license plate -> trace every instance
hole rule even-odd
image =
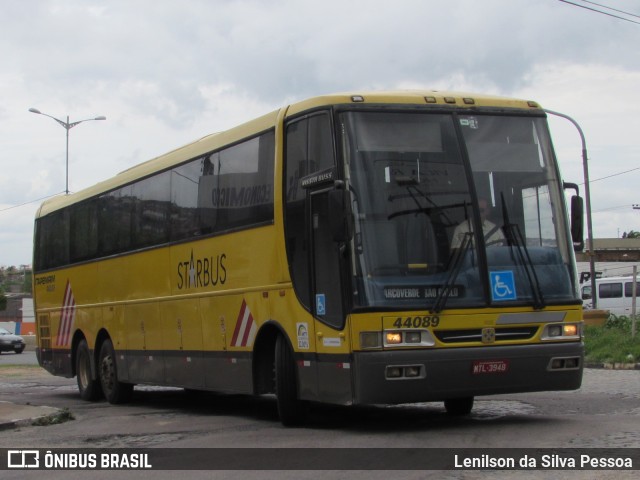
[[[484,360],[480,361],[473,361],[472,372],[474,374],[495,374],[504,373],[508,371],[508,366],[509,364],[507,360]]]

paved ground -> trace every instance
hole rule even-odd
[[[157,396],[158,387],[140,387],[137,391],[137,400],[130,405],[114,408],[103,402],[89,403],[79,400],[74,380],[54,377],[33,364],[35,357],[25,352],[21,355],[0,355],[0,400],[0,425],[4,425],[4,446],[26,445],[45,448],[56,445],[107,448],[159,447],[176,449],[220,445],[243,448],[247,446],[262,447],[267,443],[275,447],[360,447],[417,446],[431,448],[440,444],[453,448],[486,446],[495,447],[640,448],[640,370],[585,369],[582,389],[569,392],[545,392],[480,398],[469,421],[459,422],[446,417],[441,404],[365,409],[322,408],[315,412],[308,428],[284,429],[278,423],[273,399],[208,395],[186,399],[183,391],[164,391]],[[331,472],[295,471],[273,472],[243,471],[185,472],[157,471],[144,473],[128,472],[61,472],[46,473],[50,480],[139,478],[159,480],[181,478],[194,478],[246,480],[269,478],[284,480],[347,478],[355,480],[385,480],[392,476],[398,480],[423,480],[431,475],[425,472]],[[457,480],[516,478],[526,480],[566,478],[573,480],[616,480],[637,478],[637,471],[544,471],[492,472],[450,471],[433,473],[435,478],[449,478]],[[75,414],[75,421],[39,428],[14,428],[21,423],[29,424],[32,416],[48,416],[63,411],[51,407],[68,408]],[[19,480],[41,477],[43,472],[1,472],[4,480]]]
[[[587,368],[584,372],[583,384],[579,394],[607,394],[612,398],[610,414],[614,414],[617,409],[623,409],[627,414],[640,415],[640,371],[624,369],[616,370],[597,368]],[[26,351],[22,354],[0,354],[0,383],[11,383],[17,381],[31,383],[31,379],[36,382],[40,379],[54,379],[47,372],[37,366],[37,360],[33,351]],[[0,430],[11,428],[32,423],[35,419],[51,417],[60,414],[60,409],[45,405],[31,405],[17,399],[13,401],[0,401]],[[638,447],[640,443],[640,432],[632,433],[627,432],[614,438],[594,439],[581,447]],[[583,413],[602,414],[602,410],[596,409],[591,412],[592,406],[581,402],[576,404],[576,412]],[[479,402],[475,410],[481,414],[482,405],[489,405],[490,397],[485,397],[483,402]],[[526,395],[529,400],[535,400],[536,396],[548,396],[544,393],[531,393]],[[501,409],[508,408],[512,404],[518,406],[519,402],[507,402],[501,401]],[[73,379],[57,379],[62,380],[72,389]],[[558,396],[572,395],[572,392],[559,392]],[[492,411],[495,415],[495,405],[492,401]]]

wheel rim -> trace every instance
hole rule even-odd
[[[88,359],[84,353],[80,353],[79,369],[78,373],[82,388],[86,389],[89,384],[89,372]]]

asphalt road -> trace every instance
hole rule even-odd
[[[0,355],[0,365],[38,365],[36,356],[35,351],[31,351],[25,350],[21,354],[17,354],[13,352],[2,352]]]
[[[94,403],[84,402],[78,397],[75,379],[54,378],[42,369],[25,366],[22,373],[0,376],[0,401],[67,408],[74,420],[47,426],[28,426],[0,432],[0,448],[165,448],[177,452],[182,448],[334,448],[338,452],[347,452],[352,448],[376,449],[464,448],[640,448],[640,371],[586,369],[582,389],[570,392],[546,392],[478,398],[472,414],[464,419],[446,416],[442,403],[423,403],[399,406],[348,407],[314,406],[305,427],[291,429],[282,427],[278,420],[274,398],[210,394],[190,394],[179,389],[143,386],[136,388],[132,403],[115,407],[103,401]],[[166,479],[185,478],[238,479],[249,480],[261,478],[294,479],[328,478],[409,480],[431,478],[476,479],[512,478],[525,479],[636,479],[638,471],[451,471],[318,471],[304,469],[289,471],[82,472],[74,471],[37,472],[0,471],[2,480],[29,478],[65,479],[124,478]],[[20,355],[10,354],[0,356],[0,364],[33,364],[36,358],[32,351]],[[13,371],[2,366],[0,373]]]

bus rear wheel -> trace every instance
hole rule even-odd
[[[462,398],[448,399],[444,401],[445,408],[447,413],[452,416],[464,416],[470,414],[473,407],[474,401],[474,397],[464,397]]]
[[[101,346],[99,358],[99,375],[102,388],[105,397],[109,403],[114,404],[126,403],[131,399],[133,388],[133,384],[120,382],[118,378],[115,352],[112,343],[110,339],[106,339]]]
[[[98,399],[102,396],[102,391],[100,381],[99,379],[92,379],[91,360],[91,354],[87,342],[83,339],[78,345],[76,356],[76,370],[78,390],[82,399],[88,401],[94,401]]]
[[[281,422],[284,426],[294,426],[298,425],[303,421],[305,412],[305,407],[302,401],[298,397],[298,386],[296,370],[292,351],[283,335],[278,335],[275,347],[275,381],[278,411]]]

